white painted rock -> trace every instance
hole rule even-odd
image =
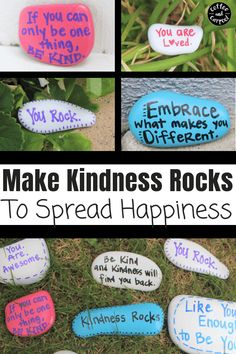
[[[32,284],[38,282],[43,279],[45,275],[50,266],[50,259],[48,249],[46,243],[44,239],[37,239],[32,238],[28,239],[24,239],[20,241],[4,247],[0,249],[0,282],[7,284],[7,283],[15,285],[25,285]]]
[[[175,55],[195,52],[198,48],[202,39],[203,35],[203,31],[201,27],[197,26],[179,26],[163,24],[154,24],[149,27],[148,33],[148,37],[150,45],[154,51],[166,55]]]
[[[27,129],[33,132],[38,133],[51,133],[73,129],[87,127],[94,125],[96,121],[96,117],[94,113],[88,110],[70,103],[64,101],[54,100],[40,100],[26,103],[18,112],[18,118],[21,124]]]
[[[99,283],[107,286],[119,288],[126,288],[144,291],[153,291],[159,287],[162,279],[162,273],[159,267],[151,260],[146,257],[134,253],[115,251],[113,252],[108,252],[101,254],[94,260],[91,268],[94,279]]]
[[[63,351],[59,351],[53,354],[78,354],[76,353],[71,351],[65,350],[61,350]]]
[[[194,354],[236,354],[236,303],[226,301],[186,295],[181,295],[174,298],[169,305],[168,314],[168,324],[170,336],[173,342],[182,350],[187,353]]]
[[[229,271],[227,267],[208,251],[203,247],[194,242],[184,239],[168,239],[165,243],[164,249],[167,257],[172,263],[178,267],[186,270],[215,276],[221,279],[227,279],[229,276]]]

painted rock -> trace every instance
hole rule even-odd
[[[144,291],[152,291],[158,288],[162,279],[162,274],[160,268],[151,260],[143,256],[134,253],[114,251],[116,252],[107,252],[100,255],[95,259],[92,265],[92,273],[95,280],[99,283],[107,286],[119,288],[126,288]]]
[[[55,65],[64,66],[74,65],[83,61],[90,53],[94,44],[94,28],[92,16],[90,10],[85,5],[79,4],[52,4],[50,5],[42,5],[25,7],[20,14],[19,27],[19,33],[20,43],[24,51],[30,56],[39,61]]]
[[[8,304],[5,309],[5,319],[7,328],[11,334],[22,337],[37,336],[42,334],[48,332],[50,328],[54,325],[55,319],[55,312],[54,305],[52,299],[50,295],[47,291],[39,291],[34,293],[17,299],[9,303]]]
[[[179,26],[163,24],[154,24],[149,27],[148,33],[148,37],[151,48],[155,51],[162,54],[167,55],[173,55],[189,53],[195,52],[198,48],[202,39],[203,35],[203,31],[201,27],[197,26]]]
[[[181,295],[174,298],[169,305],[168,314],[168,324],[170,336],[173,342],[184,352],[192,354],[236,354],[236,330],[235,323],[236,303],[226,301],[186,295]]]
[[[70,351],[67,350],[63,350],[55,353],[53,354],[77,354],[77,353]]]
[[[50,266],[50,258],[48,250],[46,243],[44,239],[35,239],[32,238],[28,239],[24,239],[0,249],[0,283],[6,283],[17,285],[23,285],[32,284],[38,282],[44,278]]]
[[[225,135],[229,130],[230,126],[230,120],[228,112],[223,105],[215,101],[206,99],[202,99],[167,91],[159,91],[144,96],[136,102],[129,114],[129,125],[132,133],[138,141],[147,146],[163,148],[166,147],[174,147],[194,145],[213,141],[218,139]]]
[[[229,276],[229,271],[227,267],[208,251],[203,247],[196,243],[188,240],[182,239],[168,239],[165,243],[164,249],[167,257],[173,264],[180,268],[190,271],[206,274],[212,275],[222,279],[227,279]]]
[[[143,303],[141,304],[136,304],[103,308],[98,308],[84,311],[78,314],[73,321],[72,328],[76,335],[83,338],[99,335],[129,335],[127,336],[138,335],[149,336],[159,334],[163,327],[164,316],[162,308],[158,304],[152,303]]]
[[[51,133],[78,128],[89,127],[95,124],[96,120],[96,116],[92,112],[88,110],[70,103],[64,101],[52,100],[41,100],[37,101],[33,101],[25,104],[18,112],[18,118],[21,124],[27,129],[33,132],[38,133]]]

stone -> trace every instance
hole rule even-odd
[[[0,282],[5,284],[20,285],[27,285],[36,283],[42,280],[45,276],[50,266],[50,258],[48,250],[47,245],[44,239],[38,239],[31,238],[27,239],[24,239],[15,243],[11,244],[0,249]]]
[[[134,253],[114,251],[115,252],[108,252],[101,254],[94,260],[91,268],[93,277],[98,283],[108,286],[118,288],[126,288],[143,291],[152,291],[157,289],[160,285],[162,278],[162,274],[160,268],[151,260],[146,257]]]
[[[19,22],[19,35],[21,47],[30,56],[39,61],[60,66],[67,66],[79,64],[89,56],[94,44],[94,26],[92,16],[88,7],[82,4],[52,4],[48,5],[29,6],[24,8],[21,12]]]
[[[61,350],[63,351],[59,351],[53,354],[78,354],[76,353],[71,351],[65,350]]]
[[[5,311],[5,320],[7,328],[11,334],[22,337],[27,337],[38,336],[49,331],[50,328],[54,325],[55,319],[55,310],[53,301],[49,293],[43,290],[44,291],[39,291],[29,295],[24,296],[13,301],[7,304]]]
[[[74,333],[79,337],[84,338],[99,335],[123,335],[132,336],[136,335],[149,336],[155,335],[160,333],[163,327],[164,316],[162,308],[158,304],[152,303],[138,303],[140,304],[135,304],[102,308],[97,308],[84,311],[78,314],[73,321],[72,328]]]
[[[45,134],[46,133],[51,133],[73,129],[87,127],[94,125],[96,121],[96,117],[94,113],[88,110],[70,103],[64,101],[52,100],[40,100],[38,101],[32,101],[25,104],[18,112],[18,118],[21,124],[27,129],[33,132]]]
[[[168,239],[165,243],[164,248],[165,254],[169,261],[178,267],[187,270],[210,275],[215,276],[221,279],[227,279],[229,276],[229,271],[227,267],[222,263],[213,255],[203,247],[196,243],[185,239]]]
[[[130,130],[137,140],[148,147],[171,148],[182,146],[189,146],[214,141],[223,137],[230,130],[230,117],[225,107],[221,104],[213,100],[206,99],[202,99],[190,96],[167,91],[154,92],[144,96],[137,101],[132,108],[128,117]]]
[[[195,52],[198,48],[202,39],[203,35],[203,31],[201,27],[197,26],[182,26],[163,24],[154,24],[149,27],[148,34],[148,38],[151,48],[155,51],[161,54],[168,55],[172,55],[185,54]]]
[[[169,333],[172,340],[183,352],[193,354],[236,354],[236,329],[235,325],[236,303],[215,299],[210,299],[196,296],[184,295],[179,295],[172,300],[169,306],[168,313],[168,323]]]

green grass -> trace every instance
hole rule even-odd
[[[164,239],[78,239],[47,239],[51,260],[51,267],[47,277],[37,284],[25,287],[16,287],[0,284],[0,307],[1,311],[0,328],[0,354],[52,354],[59,350],[66,349],[81,353],[107,353],[111,354],[134,353],[180,354],[180,350],[170,341],[165,320],[164,329],[160,335],[149,337],[136,337],[102,336],[82,340],[76,337],[71,330],[71,321],[77,313],[87,308],[121,305],[148,301],[159,303],[164,308],[166,318],[168,304],[172,298],[181,294],[189,294],[235,301],[236,297],[236,263],[235,259],[236,249],[236,239],[199,239],[195,240],[209,250],[227,265],[230,270],[230,278],[226,281],[213,277],[185,271],[175,267],[165,257],[163,251]],[[92,262],[98,254],[112,250],[120,250],[138,253],[148,257],[157,263],[163,272],[163,280],[159,289],[149,293],[129,290],[110,288],[98,284],[93,280],[90,269]],[[41,289],[49,290],[55,303],[57,319],[54,327],[47,333],[41,336],[32,338],[20,338],[12,336],[7,330],[4,323],[4,309],[7,303],[17,298]],[[17,239],[7,239],[1,238],[0,247],[17,241]]]
[[[127,71],[160,72],[164,71],[201,72],[214,72],[236,71],[236,36],[235,32],[236,22],[236,11],[232,10],[232,16],[228,24],[221,27],[212,25],[207,17],[207,10],[209,5],[217,1],[211,0],[148,0],[121,0],[122,22],[122,34],[121,38],[122,46],[122,62],[121,71]],[[203,39],[199,48],[196,52],[186,55],[178,55],[170,57],[155,52],[151,49],[147,39],[147,33],[149,26],[155,23],[159,23],[175,25],[198,25],[202,27],[204,31]],[[236,8],[234,0],[224,0],[232,9]]]

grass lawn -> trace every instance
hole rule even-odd
[[[226,281],[213,277],[185,271],[177,268],[166,259],[163,250],[165,239],[130,239],[126,238],[86,239],[72,239],[59,238],[47,240],[51,258],[51,267],[49,273],[40,283],[25,287],[16,287],[0,284],[0,306],[1,310],[0,329],[0,354],[52,354],[57,351],[64,349],[72,350],[78,353],[146,353],[169,354],[181,354],[180,350],[171,342],[168,334],[166,321],[167,307],[172,298],[181,294],[187,294],[236,301],[236,239],[219,238],[211,239],[195,239],[195,241],[204,246],[229,267],[230,271],[230,278]],[[71,332],[71,322],[75,315],[82,310],[89,308],[137,303],[146,301],[159,303],[165,311],[165,322],[164,329],[160,335],[148,337],[100,336],[87,339],[79,339]],[[90,269],[93,259],[102,252],[117,250],[134,252],[148,257],[158,264],[163,274],[163,280],[159,289],[150,293],[121,289],[110,288],[98,284],[93,280]],[[4,308],[7,303],[17,298],[42,289],[49,291],[55,303],[57,319],[53,328],[44,335],[32,338],[21,338],[12,336],[7,330],[4,323]],[[18,239],[8,239],[0,238],[0,247],[18,241]]]

